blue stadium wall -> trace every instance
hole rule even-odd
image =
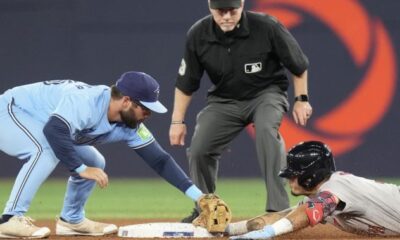
[[[288,146],[302,140],[319,139],[330,143],[336,155],[338,169],[373,177],[391,176],[398,178],[400,137],[400,96],[398,92],[400,44],[399,17],[400,1],[396,0],[246,0],[246,9],[268,12],[277,17],[286,24],[302,46],[311,63],[309,71],[309,91],[315,114],[305,129],[294,125],[289,112],[281,129]],[[186,32],[196,20],[208,14],[206,0],[29,0],[1,0],[0,5],[0,92],[14,86],[39,81],[54,79],[72,79],[94,84],[112,85],[122,72],[130,70],[144,71],[154,76],[161,83],[161,100],[171,111],[163,115],[154,114],[147,125],[164,148],[173,155],[187,173],[188,166],[184,147],[170,147],[168,138],[169,124],[173,101],[174,82],[182,55]],[[251,128],[243,131],[224,153],[220,167],[220,177],[260,177]],[[107,159],[107,171],[111,176],[132,177],[156,176],[132,150],[122,144],[112,144],[98,147]],[[210,85],[205,74],[200,91],[196,93],[187,115],[188,133],[186,141],[188,146],[194,127],[196,114],[205,104],[206,90]],[[23,162],[0,153],[0,177],[14,176]],[[67,170],[60,165],[52,176],[68,176]],[[291,89],[289,101],[293,101]]]

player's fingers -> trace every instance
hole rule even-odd
[[[96,181],[96,182],[102,189],[103,186],[100,176],[96,173],[94,174],[93,175],[93,180]]]
[[[108,185],[108,177],[107,175],[102,169],[98,168],[94,168],[93,171],[93,178],[102,189]]]
[[[101,187],[103,188],[107,187],[108,183],[108,178],[107,173],[106,175],[104,171],[101,171],[100,176],[99,175],[101,182]]]
[[[100,187],[102,188],[106,188],[107,186],[107,182],[103,179],[102,178]]]
[[[102,179],[103,187],[104,188],[108,186],[108,178],[107,174],[103,173]]]
[[[100,188],[104,188],[106,185],[106,181],[100,176],[99,175],[96,181],[98,184]]]
[[[108,175],[104,173],[105,175],[105,187],[107,187],[109,183]]]

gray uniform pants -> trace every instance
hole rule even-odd
[[[208,193],[214,192],[216,188],[215,184],[217,176],[219,160],[223,151],[232,140],[250,123],[254,123],[256,135],[256,147],[259,164],[265,181],[268,198],[266,206],[266,210],[280,211],[289,207],[289,203],[288,196],[284,188],[284,181],[278,175],[279,171],[286,163],[286,157],[284,143],[278,131],[284,114],[288,108],[287,94],[276,86],[272,86],[259,93],[254,99],[241,101],[213,96],[208,96],[208,105],[197,115],[197,122],[191,144],[188,153],[190,173],[191,177],[194,182],[203,192]]]

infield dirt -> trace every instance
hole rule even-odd
[[[297,239],[316,239],[320,240],[339,239],[347,240],[360,239],[400,239],[400,237],[396,238],[370,237],[351,234],[341,231],[330,225],[319,225],[312,228],[310,227],[297,232],[274,238],[280,240],[288,239],[292,240]],[[115,235],[106,236],[100,237],[89,237],[75,236],[61,237],[55,235],[55,221],[45,220],[38,220],[35,224],[39,226],[46,226],[50,228],[52,233],[48,239],[60,239],[64,240],[68,239],[79,240],[83,239],[87,240],[100,239],[131,239],[129,238],[120,238]],[[104,219],[100,221],[117,224],[115,225],[119,226],[137,224],[149,222],[176,222],[176,220],[160,219],[159,220],[155,219],[146,220],[144,219],[128,219],[118,220],[114,219],[110,220]],[[218,240],[228,238],[212,238]]]

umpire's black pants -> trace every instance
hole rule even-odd
[[[288,108],[287,94],[276,86],[272,86],[259,93],[254,99],[241,101],[213,96],[209,96],[207,106],[197,115],[197,122],[188,153],[190,172],[191,177],[194,182],[203,192],[210,193],[214,192],[218,169],[219,160],[223,151],[232,140],[250,123],[254,123],[256,135],[256,147],[258,160],[266,185],[268,198],[266,206],[266,210],[280,211],[289,207],[289,203],[288,196],[284,188],[284,181],[278,175],[279,171],[286,163],[286,157],[284,143],[278,131],[284,114]]]

